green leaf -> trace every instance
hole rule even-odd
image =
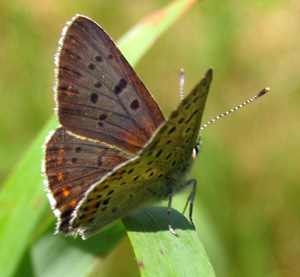
[[[152,207],[132,214],[123,220],[136,255],[137,262],[142,276],[215,276],[214,272],[206,253],[198,237],[196,232],[186,218],[176,210],[172,209],[172,224],[176,231],[179,237],[174,236],[168,229],[167,208],[161,207]]]
[[[118,46],[131,65],[134,66],[146,52],[165,31],[170,28],[172,24],[184,14],[198,1],[196,0],[182,0],[178,1],[175,1],[159,11],[155,13],[148,16],[129,31],[122,37],[118,40]]]
[[[105,257],[126,233],[120,221],[119,221],[114,224],[100,233],[94,236],[85,242],[79,236],[75,239],[72,237],[67,237],[60,235],[53,235],[53,226],[51,226],[44,235],[35,241],[34,245],[30,248],[17,272],[16,276],[54,276],[62,276],[66,277],[85,276],[92,273],[95,267],[98,263],[99,257]],[[29,263],[32,266],[32,270],[28,270]],[[34,274],[29,273],[34,272]]]
[[[23,253],[29,245],[31,238],[43,216],[49,209],[48,202],[45,196],[41,170],[42,152],[42,145],[49,131],[57,126],[57,122],[52,119],[45,127],[38,136],[13,173],[3,185],[0,196],[1,209],[0,210],[0,270],[0,276],[9,276],[15,271]]]

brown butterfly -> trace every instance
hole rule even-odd
[[[49,202],[57,218],[57,232],[67,234],[79,234],[84,238],[91,236],[103,227],[137,209],[154,203],[162,199],[169,198],[169,228],[173,234],[176,234],[171,224],[171,201],[174,194],[187,186],[193,186],[193,191],[188,201],[192,202],[195,194],[196,180],[188,180],[187,176],[194,160],[201,120],[212,77],[212,70],[208,70],[202,80],[171,114],[166,120],[159,107],[147,89],[111,39],[102,28],[89,18],[77,14],[64,30],[57,56],[57,80],[56,93],[57,113],[61,126],[51,133],[46,143],[44,168],[48,180],[47,185]]]

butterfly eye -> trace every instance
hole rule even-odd
[[[195,146],[193,150],[193,156],[196,157],[198,155],[200,147],[200,141],[197,141]]]

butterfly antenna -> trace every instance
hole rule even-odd
[[[219,115],[209,121],[201,127],[199,131],[201,131],[212,123],[221,118],[233,112],[234,112],[239,109],[251,103],[265,94],[269,91],[270,91],[270,88],[268,87],[266,87],[257,94],[248,100],[232,109],[227,111],[226,112]]]
[[[179,82],[180,88],[180,97],[182,101],[184,99],[184,95],[183,91],[184,83],[185,79],[184,70],[182,67],[180,70]]]

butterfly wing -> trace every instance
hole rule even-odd
[[[111,39],[99,25],[87,17],[77,15],[70,24],[64,29],[63,36],[60,41],[61,46],[57,55],[57,110],[60,123],[68,130],[79,135],[107,143],[131,153],[137,153],[151,137],[153,133],[164,120],[162,112],[150,93]]]
[[[166,144],[169,145],[176,150],[184,153],[182,158],[186,161],[190,160],[192,156],[193,150],[196,145],[202,118],[210,85],[212,80],[212,69],[209,69],[199,83],[186,98],[185,97],[178,107],[172,112],[170,116],[165,122],[157,131],[152,138],[143,149],[143,152],[148,153],[155,151],[162,155]],[[169,162],[165,163],[169,165]]]
[[[44,167],[45,172],[48,178],[48,196],[53,210],[58,219],[57,228],[57,232],[68,233],[69,222],[74,209],[77,204],[84,195],[85,192],[90,186],[98,181],[113,168],[133,157],[126,155],[119,150],[100,143],[82,139],[76,137],[61,127],[56,130],[50,137],[46,145],[46,149]]]
[[[69,222],[74,209],[87,189],[115,167],[133,157],[141,148],[149,139],[160,124],[164,121],[164,117],[155,101],[144,85],[104,30],[93,21],[83,16],[76,16],[64,30],[56,60],[57,66],[57,83],[56,88],[57,112],[62,126],[54,132],[46,143],[44,170],[48,178],[48,195],[53,209],[58,219],[57,232],[69,233]]]
[[[170,117],[157,131],[141,152],[139,157],[136,157],[117,167],[101,181],[90,188],[81,202],[77,206],[70,222],[70,231],[74,233],[79,233],[84,239],[103,227],[124,216],[133,210],[150,203],[167,197],[174,190],[179,190],[184,187],[187,172],[192,163],[192,159],[193,148],[195,147],[208,92],[212,77],[212,70],[209,70],[201,81],[194,89],[180,104]]]

